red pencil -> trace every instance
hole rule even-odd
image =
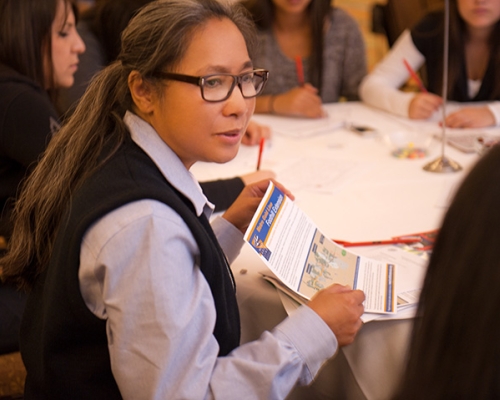
[[[265,138],[262,137],[260,140],[259,147],[258,158],[257,167],[257,171],[259,171],[261,162],[262,155],[264,147],[265,142]]]
[[[406,59],[402,59],[404,64],[411,76],[416,82],[421,92],[426,93],[428,92],[424,85],[419,77],[407,61]]]
[[[295,59],[296,66],[296,70],[298,81],[300,86],[303,86],[305,82],[303,68],[302,60],[300,56],[296,56]]]
[[[402,244],[416,243],[420,240],[417,238],[409,238],[407,239],[398,239],[384,240],[376,241],[354,242],[350,242],[338,240],[333,239],[333,241],[345,247],[364,246],[379,245]]]

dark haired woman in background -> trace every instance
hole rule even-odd
[[[450,0],[450,29],[448,83],[447,99],[458,102],[478,102],[475,106],[468,105],[447,115],[445,124],[453,128],[468,128],[494,126],[500,125],[500,0]],[[435,11],[424,17],[413,29],[404,31],[389,53],[363,81],[360,87],[360,96],[366,103],[393,113],[415,119],[426,119],[432,116],[442,104],[442,98],[444,15],[443,11]],[[402,61],[406,59],[414,70],[418,70],[425,62],[428,93],[403,92],[398,90],[410,76]]]
[[[34,165],[45,149],[52,136],[59,127],[58,116],[54,107],[58,89],[71,86],[73,82],[73,75],[77,68],[80,54],[84,52],[85,46],[75,28],[75,17],[73,4],[68,0],[0,0],[0,236],[3,246],[8,246],[12,229],[11,213],[21,182]],[[18,329],[24,301],[21,295],[8,285],[0,283],[0,353],[18,349]]]

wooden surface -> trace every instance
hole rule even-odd
[[[26,375],[26,372],[19,352],[16,352],[0,356],[0,396],[10,396],[23,394],[24,389],[24,383]]]

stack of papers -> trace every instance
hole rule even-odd
[[[481,149],[480,143],[478,141],[479,138],[484,141],[496,141],[500,140],[500,132],[491,129],[487,131],[475,129],[455,129],[447,128],[445,133],[446,143],[465,153],[478,153]],[[442,132],[433,134],[438,140],[442,140]]]
[[[271,126],[274,133],[288,137],[299,138],[305,138],[313,136],[332,132],[338,129],[345,127],[345,123],[344,119],[337,118],[329,116],[315,119],[311,118],[286,118],[270,115],[259,115],[257,119],[259,123]]]

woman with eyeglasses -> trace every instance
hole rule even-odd
[[[79,68],[75,75],[75,83],[71,88],[67,88],[61,91],[58,101],[58,107],[65,116],[69,116],[84,93],[93,76],[105,67],[115,61],[120,51],[120,40],[121,34],[130,20],[138,11],[142,7],[153,0],[101,0],[87,10],[80,16],[77,28],[87,46],[87,50],[80,60]],[[220,179],[202,182],[200,184],[206,196],[215,206],[215,212],[224,211],[230,206],[246,185],[260,180],[275,177],[274,171],[266,170],[259,170],[226,179]],[[251,120],[242,139],[243,144],[253,146],[259,144],[261,138],[267,139],[271,138],[271,131],[269,127]]]
[[[283,399],[296,384],[307,384],[339,346],[352,342],[361,322],[364,294],[336,284],[318,293],[313,300],[260,339],[239,347],[239,314],[229,262],[235,258],[243,242],[243,234],[269,183],[265,180],[247,187],[225,214],[209,223],[212,209],[188,169],[197,161],[226,162],[234,158],[255,105],[255,97],[262,91],[268,76],[267,71],[255,68],[250,58],[253,27],[238,5],[230,6],[215,0],[168,0],[152,2],[139,12],[123,33],[120,57],[96,77],[73,114],[54,139],[26,185],[17,206],[13,246],[0,262],[9,274],[30,290],[21,333],[21,351],[27,371],[25,399],[208,399],[212,398]]]

